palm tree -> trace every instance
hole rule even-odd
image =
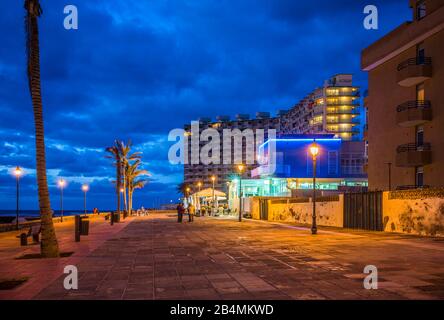
[[[128,163],[128,167],[126,172],[127,176],[128,194],[129,210],[129,214],[133,213],[132,212],[133,194],[135,189],[140,189],[144,187],[147,182],[148,181],[140,177],[144,176],[148,176],[151,174],[146,170],[138,169],[141,164],[141,160],[137,158],[134,162]]]
[[[39,0],[25,0],[24,5],[26,12],[25,20],[26,32],[27,72],[29,87],[34,113],[35,130],[36,152],[36,170],[37,176],[39,205],[41,220],[41,256],[45,258],[59,257],[59,249],[52,218],[46,171],[46,163],[44,133],[43,112],[41,92],[40,67],[40,57],[38,23],[38,18],[43,13],[40,5]]]
[[[190,187],[184,182],[180,183],[177,187],[177,192],[185,196],[186,196],[187,192],[187,188]]]
[[[116,140],[115,139],[115,143],[112,147],[107,147],[105,151],[109,153],[110,154],[106,157],[114,160],[114,164],[116,168],[116,186],[117,206],[117,214],[121,215],[120,214],[120,193],[122,178],[122,161],[121,154],[119,149],[120,143],[120,141]],[[111,217],[111,224],[112,226],[114,222],[114,218],[112,215]]]
[[[131,154],[130,153],[132,144],[130,139],[127,144],[123,142],[119,142],[118,147],[120,153],[120,157],[122,162],[122,176],[123,180],[124,200],[125,212],[124,217],[126,217],[126,213],[129,212],[129,207],[127,199],[127,191],[128,193],[128,198],[129,196],[129,190],[127,184],[127,176],[126,172],[129,166],[130,166],[130,162],[133,161],[137,160],[141,158],[140,154],[142,153],[138,152],[135,152]]]

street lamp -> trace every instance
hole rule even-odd
[[[121,211],[123,211],[123,207],[122,209],[123,205],[123,198],[124,188],[120,188],[121,200],[121,208],[120,206]]]
[[[201,201],[200,194],[198,194],[197,199],[196,198],[197,202],[196,204],[199,206],[197,208],[199,211],[200,214],[201,205]],[[197,184],[198,188],[198,192],[200,193],[202,185],[202,182],[199,181]]]
[[[60,179],[58,182],[58,185],[60,189],[60,199],[61,217],[61,222],[63,222],[63,216],[64,212],[63,205],[63,190],[66,185],[66,181],[64,179]]]
[[[213,205],[213,210],[214,212],[215,204],[215,183],[216,177],[214,175],[211,177],[212,183],[212,194],[213,202],[212,207]]]
[[[316,167],[317,157],[319,153],[319,147],[316,143],[315,140],[311,145],[309,149],[312,156],[313,162],[313,195],[312,200],[313,204],[312,225],[312,226],[311,230],[313,235],[317,234],[316,215]]]
[[[23,171],[18,165],[13,172],[16,178],[16,228],[18,231],[19,227],[19,182],[20,178],[23,173]]]
[[[242,220],[242,183],[242,174],[245,168],[246,167],[242,164],[239,164],[237,167],[239,174],[239,211],[239,222],[243,221]]]
[[[83,185],[82,186],[82,190],[84,193],[84,213],[87,214],[86,203],[86,194],[89,190],[89,186],[85,184]]]

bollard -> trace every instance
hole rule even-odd
[[[89,221],[86,217],[85,219],[82,219],[80,225],[80,235],[89,235]]]
[[[80,242],[81,224],[81,217],[77,215],[75,217],[75,242]]]
[[[20,236],[20,242],[21,246],[27,246],[27,234],[25,233],[21,233]]]

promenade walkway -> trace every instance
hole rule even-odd
[[[74,256],[53,261],[10,260],[10,256],[20,255],[19,248],[8,249],[0,237],[0,271],[2,276],[27,275],[31,278],[29,282],[11,292],[0,291],[0,298],[67,299],[288,299],[444,299],[444,244],[443,240],[394,234],[333,230],[321,231],[314,237],[306,228],[252,221],[238,221],[208,217],[196,218],[195,222],[178,224],[174,215],[155,214],[148,217],[133,218],[113,227],[101,222],[91,225],[91,235],[79,244],[72,243],[63,227],[58,231],[63,250],[75,250]],[[63,265],[74,264],[79,269],[79,290],[68,290],[63,289]],[[365,290],[363,284],[365,265],[373,265],[378,268],[379,284],[378,290]]]

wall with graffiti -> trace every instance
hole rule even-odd
[[[399,232],[413,234],[432,236],[444,236],[444,192],[441,190],[416,190],[389,192],[384,192],[383,211],[384,230],[388,232]]]

